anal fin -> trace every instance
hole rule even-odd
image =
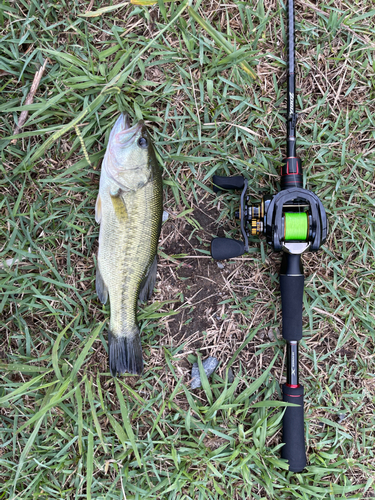
[[[155,256],[153,263],[152,263],[148,272],[141,284],[139,296],[139,301],[146,302],[151,296],[155,285],[157,274],[157,256]]]
[[[108,289],[103,279],[99,269],[99,266],[97,266],[96,273],[96,291],[99,299],[102,304],[106,304],[108,297]]]

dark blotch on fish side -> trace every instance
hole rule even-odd
[[[139,334],[132,337],[115,337],[108,329],[108,340],[109,362],[110,374],[115,377],[124,373],[129,373],[137,375],[141,375],[143,371],[143,363],[141,343]]]

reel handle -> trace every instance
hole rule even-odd
[[[284,414],[283,421],[283,436],[282,441],[285,443],[281,451],[281,457],[288,460],[289,466],[289,470],[293,472],[300,472],[305,468],[307,461],[306,456],[304,436],[304,389],[302,385],[295,387],[291,387],[284,383],[283,388],[283,401],[300,405],[293,407],[287,407]]]
[[[224,260],[243,255],[245,252],[245,245],[243,241],[226,238],[214,238],[211,242],[211,256],[216,260]]]
[[[214,175],[212,179],[213,183],[213,190],[217,193],[223,189],[228,190],[239,190],[243,189],[244,185],[244,178],[241,176],[234,176],[230,177]]]

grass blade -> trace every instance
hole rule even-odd
[[[61,372],[59,368],[58,351],[59,345],[62,338],[71,326],[76,319],[77,319],[78,315],[60,332],[60,333],[56,339],[52,351],[52,363],[56,376],[59,380],[63,380],[63,378]]]
[[[121,413],[125,430],[134,452],[139,467],[142,467],[142,463],[139,454],[138,449],[133,431],[130,423],[128,411],[121,389],[117,380],[115,379],[116,388],[116,392],[120,405]]]
[[[72,380],[68,379],[63,383],[62,383],[56,394],[52,397],[48,403],[42,406],[42,408],[25,423],[18,430],[19,434],[24,429],[40,418],[44,416],[47,411],[56,406],[61,402],[68,398],[76,392],[76,388],[71,389],[68,393],[64,394],[66,390],[71,381]],[[86,376],[85,376],[80,383],[81,383],[85,380]]]
[[[77,385],[75,392],[75,397],[77,402],[78,424],[78,443],[79,453],[81,457],[83,453],[83,443],[82,445],[83,437],[83,409],[82,398],[81,389],[79,385]]]
[[[0,405],[2,405],[17,397],[20,397],[27,393],[29,389],[43,379],[47,374],[51,373],[52,369],[34,378],[29,381],[24,383],[19,387],[15,390],[7,395],[0,398]],[[53,382],[53,384],[58,382],[56,381],[57,382]]]
[[[70,381],[73,381],[82,365],[85,361],[87,354],[101,332],[105,323],[103,322],[94,329],[92,333],[73,366],[70,376]]]
[[[87,500],[91,500],[91,489],[93,474],[93,465],[94,449],[93,451],[94,445],[93,432],[91,422],[90,425],[88,436],[87,460],[86,463],[86,496]]]
[[[262,385],[269,375],[270,371],[274,364],[278,356],[276,355],[267,368],[259,378],[252,383],[251,383],[249,387],[242,392],[236,399],[235,402],[236,404],[244,402],[247,399],[257,391],[261,385]]]
[[[99,422],[95,408],[92,387],[92,381],[90,380],[91,381],[86,380],[86,389],[90,406],[92,415],[95,425],[96,431],[100,439],[105,454],[109,453],[108,452],[108,450],[103,438],[101,427]]]

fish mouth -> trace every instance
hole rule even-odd
[[[133,126],[130,126],[130,120],[128,115],[122,112],[115,124],[113,131],[113,136],[116,142],[122,146],[120,147],[125,147],[132,143],[135,137],[144,125],[144,123],[142,120]]]

